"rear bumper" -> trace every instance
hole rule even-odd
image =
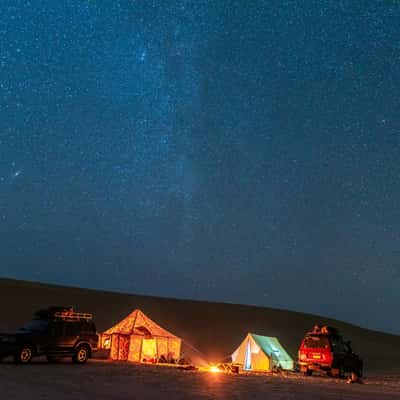
[[[307,370],[305,369],[312,370],[329,370],[331,369],[331,365],[328,363],[319,362],[309,361],[311,362],[303,361],[299,361],[300,368],[303,370]]]

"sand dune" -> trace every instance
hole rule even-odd
[[[37,309],[51,305],[73,305],[77,310],[94,313],[98,331],[106,329],[124,317],[135,308],[140,308],[162,326],[183,338],[206,355],[209,360],[216,361],[232,353],[248,331],[263,335],[276,336],[296,360],[297,349],[305,331],[309,330],[315,323],[332,325],[338,327],[346,337],[352,340],[354,349],[364,357],[365,371],[399,369],[400,357],[400,336],[382,333],[361,328],[347,323],[318,316],[276,309],[229,304],[181,300],[116,293],[35,283],[0,278],[0,328],[12,329],[17,327],[32,316],[33,312]]]

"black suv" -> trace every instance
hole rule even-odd
[[[34,319],[13,333],[0,333],[0,358],[13,356],[16,363],[28,364],[33,357],[45,355],[49,362],[55,362],[62,358],[71,357],[74,363],[83,364],[91,357],[93,352],[97,351],[98,341],[98,336],[96,332],[96,328],[91,314],[74,312],[72,307],[52,307],[35,312]]]

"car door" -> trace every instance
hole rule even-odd
[[[47,351],[52,352],[61,352],[63,349],[63,340],[64,332],[63,321],[59,320],[54,320],[56,321],[52,321],[49,325],[49,336],[47,346]]]
[[[80,322],[78,321],[69,321],[71,322],[66,322],[64,325],[63,346],[65,350],[66,351],[70,351],[75,345],[79,339],[80,335]]]
[[[98,336],[96,332],[96,328],[94,322],[90,320],[88,321],[83,321],[81,322],[81,326],[80,339],[84,341],[86,341],[91,345],[92,349],[97,349],[98,345]]]
[[[35,347],[38,355],[43,354],[47,351],[51,342],[51,329],[50,325],[48,321],[42,320],[35,320],[30,332],[30,339],[32,343]]]
[[[359,362],[357,358],[353,352],[349,344],[348,343],[344,343],[345,355],[344,362],[345,370],[350,372],[355,371],[357,370],[359,366]]]
[[[345,362],[346,364],[346,356],[344,344],[341,338],[339,337],[333,337],[331,340],[332,345],[332,349],[334,356],[334,368],[346,367]]]

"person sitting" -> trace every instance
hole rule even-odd
[[[165,355],[161,355],[158,361],[160,363],[167,363],[167,359],[166,359]]]
[[[348,378],[346,382],[347,384],[358,383],[363,383],[361,378],[358,373],[354,372],[351,372],[351,374],[349,378]]]

